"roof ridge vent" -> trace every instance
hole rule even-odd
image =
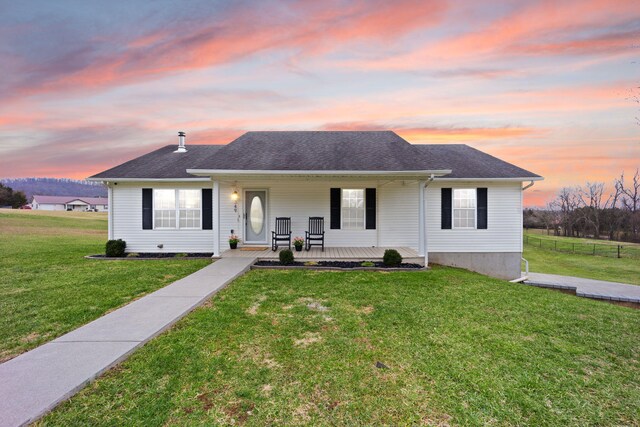
[[[187,150],[185,144],[186,133],[181,131],[177,133],[179,137],[179,142],[178,149],[173,152],[177,153],[182,153],[187,152]]]

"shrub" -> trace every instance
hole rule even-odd
[[[108,240],[106,244],[106,257],[125,257],[126,242],[121,239],[116,240]]]
[[[395,267],[399,266],[402,262],[402,257],[397,250],[393,249],[388,249],[384,251],[383,261],[384,265],[390,267]]]
[[[365,261],[360,264],[361,267],[374,267],[375,265],[375,263],[370,261]]]
[[[128,253],[127,256],[129,258],[135,258],[139,257],[139,254],[134,252],[130,252],[132,253]]]
[[[279,255],[280,264],[285,265],[289,265],[293,263],[294,261],[294,255],[292,251],[288,249],[284,250],[282,250]]]

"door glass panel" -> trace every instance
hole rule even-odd
[[[254,196],[251,202],[250,209],[250,225],[253,232],[257,235],[261,234],[264,224],[264,210],[262,200],[259,196]]]

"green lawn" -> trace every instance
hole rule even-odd
[[[462,270],[439,267],[427,272],[378,273],[364,272],[253,271],[239,279],[194,312],[42,420],[42,425],[209,425],[232,424],[259,425],[420,425],[637,425],[640,413],[640,311],[543,289],[504,282]],[[382,362],[387,368],[376,368],[376,362]]]
[[[569,237],[559,236],[554,236],[552,231],[549,235],[546,230],[538,229],[529,229],[524,231],[524,235],[529,235],[536,238],[541,238],[549,240],[559,240],[570,243],[583,243],[590,244],[594,243],[599,244],[614,245],[620,245],[632,247],[640,247],[640,244],[618,241],[613,241],[600,239],[584,238]]]
[[[0,362],[61,335],[151,291],[155,290],[206,265],[206,260],[101,261],[84,259],[83,255],[104,253],[107,223],[105,214],[87,213],[20,211],[0,211]]]
[[[583,239],[540,235],[535,233],[525,233],[537,238],[542,238],[545,242],[541,249],[537,244],[525,243],[523,257],[529,261],[530,271],[534,272],[567,275],[640,285],[640,246],[621,242],[597,241],[590,239]],[[553,250],[555,240],[560,248],[570,248],[573,243],[578,244],[580,248],[589,248],[588,244],[595,243],[604,245],[611,244],[613,249],[619,242],[628,249],[623,258],[617,258],[613,256],[595,256],[588,253],[572,253]],[[599,245],[597,251],[602,252]],[[616,254],[612,249],[611,254]]]

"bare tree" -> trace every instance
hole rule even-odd
[[[620,178],[616,180],[616,185],[619,186],[622,194],[622,204],[624,208],[630,212],[630,221],[631,225],[630,230],[634,241],[638,239],[638,235],[640,226],[640,169],[637,169],[632,179],[631,185],[627,186],[625,182],[624,173],[621,174]]]
[[[565,236],[573,236],[576,231],[577,231],[575,227],[576,219],[574,213],[576,209],[580,207],[581,201],[576,188],[564,187],[560,191],[556,199],[550,203],[550,207],[559,212],[561,226]]]
[[[588,181],[584,187],[578,187],[578,195],[582,209],[579,210],[579,216],[583,221],[587,225],[593,230],[593,236],[600,239],[601,233],[602,212],[610,207],[612,196],[605,194],[605,184],[601,182],[592,183]]]

